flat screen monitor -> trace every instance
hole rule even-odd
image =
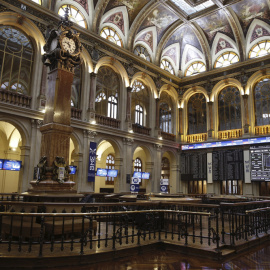
[[[110,177],[117,177],[118,173],[118,170],[112,169],[108,169],[107,172],[107,176]]]
[[[3,166],[3,161],[5,160],[1,159],[0,160],[0,170],[2,170]]]
[[[136,178],[142,178],[142,172],[135,171],[133,174],[133,177]]]
[[[107,175],[107,169],[97,168],[96,176],[106,177]]]
[[[70,165],[69,167],[71,171],[70,172],[69,174],[73,175],[76,174],[77,168],[77,166],[74,166]]]
[[[142,179],[149,179],[150,177],[150,173],[148,172],[142,172]]]
[[[19,171],[20,171],[21,165],[21,161],[15,160],[4,160],[3,165],[3,170]]]

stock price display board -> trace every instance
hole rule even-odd
[[[254,181],[270,181],[270,145],[266,145],[268,146],[254,146],[250,148],[251,172],[251,180]]]
[[[182,153],[181,156],[181,175],[182,175],[181,179],[184,180],[207,180],[207,154],[205,153]]]
[[[212,156],[213,176],[213,180],[217,181],[230,180],[243,180],[244,178],[244,171],[243,150],[239,149],[233,149],[231,150],[226,150],[214,151]]]

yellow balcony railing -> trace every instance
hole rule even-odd
[[[202,142],[207,140],[207,133],[199,133],[201,134],[197,134],[187,135],[187,143],[189,143]]]
[[[235,129],[233,130],[219,131],[218,134],[218,139],[223,140],[223,139],[238,138],[242,137],[242,129]]]
[[[255,126],[255,135],[263,135],[270,134],[270,125],[266,125],[262,126]]]

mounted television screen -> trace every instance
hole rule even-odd
[[[74,166],[70,165],[69,167],[71,171],[69,174],[73,175],[76,174],[77,168],[77,166]]]
[[[0,170],[2,170],[3,166],[3,161],[5,160],[1,159],[0,160]]]
[[[97,168],[96,176],[106,177],[107,175],[107,169]]]
[[[20,171],[21,165],[21,161],[15,160],[4,160],[3,165],[3,170],[9,170],[16,171]]]
[[[136,171],[133,173],[133,177],[136,178],[142,178],[142,172]]]
[[[108,177],[117,177],[118,173],[118,170],[112,169],[108,169],[107,174]]]
[[[150,177],[150,173],[148,172],[142,172],[142,179],[149,179]]]

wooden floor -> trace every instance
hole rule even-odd
[[[60,267],[54,268],[52,269],[79,270],[182,270],[195,269],[208,270],[212,269],[237,270],[270,270],[270,243],[261,246],[257,247],[256,249],[239,255],[235,258],[228,261],[221,262],[194,256],[189,256],[170,250],[156,250],[149,252],[145,252],[142,254],[137,254],[130,257],[120,258],[106,262],[98,263],[93,263],[89,262],[89,264],[84,266]]]

